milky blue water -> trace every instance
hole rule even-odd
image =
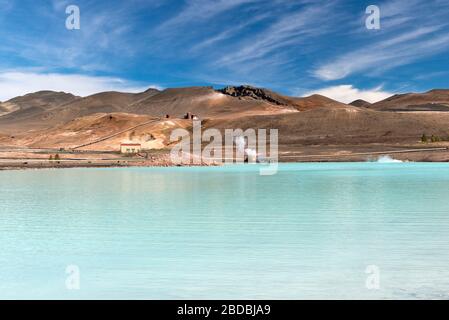
[[[75,299],[344,299],[449,299],[449,164],[377,163],[324,164],[284,164],[275,176],[259,176],[257,166],[238,166],[206,168],[145,168],[0,171],[0,298]],[[73,283],[73,266],[79,270],[79,291]]]

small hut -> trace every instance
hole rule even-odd
[[[142,149],[142,148],[141,144],[137,143],[122,143],[120,146],[120,150],[122,154],[135,154],[139,153]]]

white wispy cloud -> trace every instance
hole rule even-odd
[[[449,2],[442,0],[411,0],[405,4],[402,0],[378,0],[381,11],[381,30],[365,30],[365,5],[348,4],[343,0],[329,0],[321,2],[310,0],[184,0],[174,7],[172,1],[160,0],[111,0],[108,4],[87,0],[77,0],[81,10],[81,30],[69,31],[65,29],[65,5],[74,3],[68,0],[48,0],[42,5],[35,5],[30,2],[19,6],[17,1],[0,0],[1,8],[5,4],[21,18],[15,22],[15,16],[0,12],[0,58],[0,70],[23,70],[27,67],[41,67],[40,73],[105,74],[124,78],[136,76],[154,79],[163,78],[166,85],[201,83],[225,84],[230,83],[253,83],[290,93],[298,87],[315,88],[331,86],[322,82],[347,78],[347,82],[365,88],[364,80],[370,78],[369,83],[384,83],[386,87],[398,88],[406,82],[413,82],[418,68],[424,71],[438,71],[437,63],[425,64],[435,55],[449,50],[448,24]],[[402,68],[399,76],[386,70],[412,63],[414,68]]]
[[[212,82],[223,84],[239,82],[244,83],[257,83],[265,87],[278,88],[292,88],[301,78],[309,76],[301,65],[323,44],[318,39],[337,30],[345,15],[335,10],[336,0],[318,4],[311,1],[303,0],[292,2],[272,2],[269,7],[265,6],[261,12],[270,12],[270,17],[262,24],[256,28],[252,28],[251,32],[241,32],[230,41],[224,41],[218,45],[209,47],[204,60],[203,70],[195,70],[195,75],[206,81],[210,81],[214,79],[220,82]],[[333,19],[329,19],[330,14],[333,14]],[[223,36],[219,33],[217,37]]]
[[[34,92],[44,90],[61,91],[71,93],[80,96],[86,96],[100,92],[109,91],[132,92],[141,92],[151,87],[161,89],[158,85],[144,85],[119,78],[90,76],[78,74],[37,73],[35,72],[5,71],[7,72],[0,72],[0,101],[5,101],[15,97]]]
[[[381,25],[381,30],[366,30],[364,23],[358,22],[357,32],[350,34],[353,38],[354,45],[349,47],[346,53],[340,53],[333,57],[317,63],[311,72],[316,78],[326,81],[341,79],[354,75],[379,76],[394,68],[411,64],[440,53],[449,48],[449,39],[447,35],[448,24],[447,19],[448,2],[437,0],[411,0],[405,3],[401,0],[392,0],[390,1],[379,1]],[[362,15],[363,22],[367,15]]]
[[[316,77],[323,80],[335,80],[344,78],[352,74],[363,72],[370,73],[388,70],[395,67],[407,64],[427,56],[435,54],[449,47],[449,35],[444,33],[433,36],[435,32],[442,29],[442,26],[432,26],[430,27],[424,27],[397,35],[374,43],[365,47],[337,57],[332,61],[326,63],[320,66],[313,72]]]
[[[173,28],[179,27],[190,22],[196,22],[210,19],[216,16],[239,6],[250,3],[261,2],[264,0],[217,0],[213,1],[207,0],[188,0],[185,7],[176,15],[162,24],[157,30],[159,32],[171,32]]]
[[[235,64],[254,59],[263,57],[278,49],[289,46],[293,47],[305,41],[309,36],[317,36],[326,32],[327,20],[327,15],[331,10],[331,5],[317,5],[315,6],[309,6],[298,11],[289,13],[282,16],[274,23],[250,41],[242,40],[239,48],[234,48],[231,52],[223,56],[220,60],[220,64]]]
[[[383,90],[381,86],[373,89],[359,89],[351,85],[337,85],[307,92],[302,95],[304,97],[309,96],[315,94],[319,94],[344,103],[350,103],[356,100],[361,99],[373,103],[383,100],[393,95],[393,93]]]
[[[201,41],[196,44],[191,48],[191,52],[196,52],[205,49],[230,38],[241,32],[246,28],[259,22],[271,16],[267,13],[261,13],[263,14],[256,15],[251,17],[246,21],[230,27],[223,31],[213,35]]]
[[[87,2],[79,3],[81,19],[81,30],[66,30],[65,21],[66,16],[65,7],[73,2],[52,0],[45,5],[33,6],[25,15],[23,24],[29,24],[30,32],[14,32],[0,22],[0,38],[2,38],[1,51],[9,51],[17,57],[34,65],[44,65],[50,70],[65,68],[76,70],[84,70],[109,71],[115,68],[111,61],[132,57],[140,47],[132,41],[133,24],[128,22],[143,4],[139,6],[137,1],[133,1],[133,7],[123,3],[111,3],[107,5],[93,2]],[[38,22],[34,25],[28,22],[33,20],[40,21],[46,21],[45,26]],[[52,27],[47,31],[48,26]]]

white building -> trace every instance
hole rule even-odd
[[[139,153],[142,149],[142,148],[141,144],[135,143],[122,143],[120,146],[120,150],[122,154],[135,154]]]

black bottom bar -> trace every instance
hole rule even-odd
[[[138,317],[144,319],[265,319],[310,319],[311,314],[314,317],[328,316],[332,317],[341,316],[357,319],[377,318],[382,319],[393,315],[402,316],[420,316],[428,318],[432,313],[446,311],[449,306],[448,301],[264,301],[259,301],[6,301],[0,302],[0,307],[3,312],[11,311],[16,315],[29,312],[35,316],[40,313],[49,316],[56,316],[60,319],[66,315],[83,319],[87,316],[112,316],[127,319]]]

